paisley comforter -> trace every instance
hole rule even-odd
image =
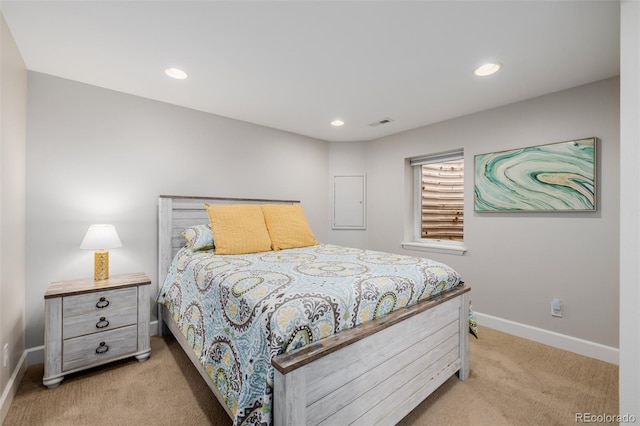
[[[429,298],[458,286],[462,281],[457,272],[442,263],[421,258],[322,244],[315,246],[243,255],[215,255],[213,251],[194,251],[186,246],[176,254],[157,299],[158,303],[166,305],[174,320],[225,400],[233,416],[234,425],[247,424],[271,424],[273,381],[274,373],[270,360],[277,355],[295,349],[393,311]]]

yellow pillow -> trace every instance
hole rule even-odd
[[[298,204],[267,204],[261,206],[264,216],[267,228],[271,241],[271,248],[274,250],[299,247],[304,247],[318,244],[305,216],[302,205]]]
[[[215,254],[240,254],[270,251],[271,243],[260,205],[254,204],[237,204],[217,205],[205,204],[210,221],[215,244]]]

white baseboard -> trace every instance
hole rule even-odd
[[[543,329],[484,314],[475,311],[476,317],[479,327],[484,326],[513,335],[582,355],[600,360],[617,365],[619,364],[619,349],[612,347]],[[481,334],[481,327],[479,331]]]
[[[0,397],[0,425],[3,423],[9,410],[11,404],[17,391],[19,385],[26,371],[27,365],[26,361],[27,357],[27,351],[24,351],[19,360],[7,384]]]
[[[26,350],[27,354],[27,366],[30,366],[44,362],[44,344],[36,347],[30,348]]]

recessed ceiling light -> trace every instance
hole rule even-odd
[[[335,120],[331,122],[331,125],[337,127],[344,125],[344,122],[341,120]]]
[[[181,79],[179,80],[185,79],[188,77],[187,73],[182,70],[175,68],[168,68],[166,69],[165,70],[165,74],[175,79]]]
[[[488,63],[482,65],[475,69],[474,74],[478,76],[487,76],[492,74],[496,72],[501,68],[501,64],[499,63]]]

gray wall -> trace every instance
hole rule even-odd
[[[10,392],[4,393],[25,349],[25,323],[24,319],[25,299],[25,156],[26,130],[27,80],[27,70],[2,15],[0,13],[0,50],[2,57],[0,72],[0,102],[1,106],[0,127],[0,313],[0,395],[5,395],[12,399]],[[9,359],[6,367],[2,366],[2,355],[5,344],[9,347]],[[9,407],[0,397],[0,424]]]
[[[621,182],[620,265],[620,350],[619,388],[620,414],[629,414],[640,419],[640,333],[638,333],[638,319],[640,315],[640,242],[640,223],[638,215],[640,211],[640,136],[640,57],[640,2],[633,0],[622,0],[621,5],[621,112],[621,151],[620,172],[623,178]]]
[[[43,345],[43,297],[49,282],[93,276],[93,253],[78,248],[90,223],[114,223],[124,246],[110,251],[111,274],[142,271],[147,273],[157,286],[157,199],[159,195],[192,195],[295,199],[301,200],[310,223],[319,240],[326,240],[330,215],[326,200],[328,173],[328,146],[326,142],[95,87],[30,71],[29,78],[27,153],[27,347]]]
[[[619,80],[614,78],[432,125],[369,142],[363,152],[367,152],[368,202],[368,246],[373,249],[431,257],[445,262],[459,270],[472,288],[472,299],[476,310],[485,314],[617,348],[619,318],[619,160]],[[411,238],[412,196],[406,189],[411,183],[411,172],[407,173],[404,158],[459,148],[464,148],[467,170],[472,170],[473,158],[477,154],[581,138],[592,136],[599,137],[598,164],[598,208],[596,213],[552,213],[534,214],[512,213],[475,213],[473,209],[473,175],[468,172],[465,184],[465,244],[468,250],[464,256],[437,254],[402,250],[400,243]],[[555,296],[564,302],[564,318],[550,317],[550,302]]]

